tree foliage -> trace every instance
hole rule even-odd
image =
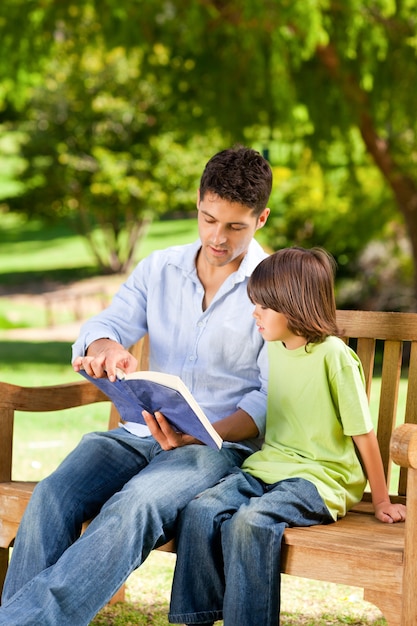
[[[137,46],[128,50],[122,47],[107,48],[100,36],[90,11],[86,11],[79,19],[76,36],[64,25],[60,25],[60,37],[54,48],[54,56],[44,65],[43,82],[33,86],[25,110],[25,121],[18,125],[26,134],[21,151],[28,164],[21,178],[25,183],[25,192],[11,201],[11,206],[34,215],[56,220],[69,218],[78,231],[86,236],[98,265],[103,271],[124,272],[130,267],[138,243],[152,218],[164,212],[186,210],[192,207],[201,167],[194,154],[203,142],[188,140],[185,148],[180,141],[182,134],[170,129],[164,90],[167,86],[158,82],[154,73],[148,70],[144,50]],[[164,50],[153,53],[152,64],[165,64]]]
[[[168,154],[155,147],[163,140],[166,149],[170,139],[184,148],[191,136],[208,137],[209,144],[218,147],[239,140],[270,150],[281,187],[274,192],[277,213],[268,230],[270,242],[319,243],[336,252],[340,259],[352,257],[396,212],[404,221],[417,267],[417,213],[415,84],[417,77],[417,17],[414,0],[281,0],[133,0],[81,0],[30,2],[19,0],[4,0],[0,8],[0,33],[4,51],[0,64],[4,116],[22,107],[34,86],[46,92],[45,75],[53,58],[57,70],[77,54],[80,72],[78,94],[97,103],[91,94],[90,84],[83,72],[88,61],[99,63],[114,87],[104,96],[102,127],[98,126],[108,138],[120,112],[145,109],[140,141],[135,134],[126,137],[121,153],[128,154],[130,141],[137,164],[132,170],[124,171],[121,162],[112,162],[113,147],[93,142],[93,157],[100,166],[95,173],[74,169],[74,177],[90,184],[89,204],[94,191],[108,189],[121,175],[139,180],[136,196],[149,197],[140,162],[152,163],[154,174]],[[134,77],[124,87],[113,78],[119,72],[111,60],[118,52],[118,64],[138,64],[137,89],[132,92]],[[59,56],[63,44],[73,48],[64,62]],[[118,204],[126,192],[119,189],[112,198]],[[159,178],[155,197],[164,192]],[[219,130],[222,140],[210,136]],[[67,82],[76,85],[76,75]],[[141,146],[139,157],[133,146]],[[155,176],[146,179],[156,185]],[[90,30],[81,27],[87,21]]]

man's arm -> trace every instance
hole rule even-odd
[[[256,424],[248,413],[241,409],[237,409],[237,411],[232,414],[213,423],[213,426],[224,441],[240,441],[257,437],[259,433]],[[159,443],[164,450],[168,450],[192,444],[201,443],[196,439],[188,435],[176,432],[172,428],[164,416],[160,412],[156,412],[154,416],[147,411],[143,411],[143,415],[150,432]]]
[[[127,373],[135,372],[137,367],[137,359],[121,345],[115,341],[104,338],[92,342],[88,348],[85,356],[79,356],[72,363],[74,371],[78,372],[83,368],[87,374],[93,377],[99,378],[107,376],[113,382],[116,378],[116,367]]]

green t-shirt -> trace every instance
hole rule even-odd
[[[363,372],[359,357],[338,337],[328,337],[324,342],[288,351],[280,341],[268,343],[269,369],[268,403],[265,441],[262,449],[248,457],[241,468],[268,484],[292,477],[301,477],[314,483],[334,519],[343,516],[362,496],[366,480],[351,436],[369,433],[373,427],[364,386]]]

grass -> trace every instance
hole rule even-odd
[[[0,292],[2,287],[6,290],[27,290],[36,291],[36,284],[48,285],[53,294],[54,286],[68,283],[78,280],[97,278],[98,272],[91,254],[83,238],[73,234],[59,224],[45,228],[39,221],[26,222],[19,214],[1,214],[0,233]],[[0,297],[0,331],[15,328],[46,327],[49,322],[46,295],[34,297],[30,309],[26,302],[18,297]],[[170,222],[157,221],[152,224],[146,237],[138,248],[136,262],[157,248],[164,248],[173,244],[182,244],[195,240],[198,235],[196,219],[184,219]],[[73,301],[55,300],[53,313],[55,322],[61,324],[74,322],[75,307],[81,303]],[[109,301],[108,292],[102,293],[98,290],[92,297],[99,306],[102,300]],[[117,279],[120,283],[124,276],[119,277],[107,277],[108,283]]]
[[[281,589],[282,595],[281,626],[386,626],[386,622],[374,606],[364,601],[362,592],[359,588],[315,581],[283,575]],[[169,607],[169,594],[175,562],[175,556],[171,554],[155,551],[140,568],[129,577],[127,584],[127,600],[123,605],[108,606],[101,610],[90,626],[168,626],[167,614]],[[224,622],[216,622],[220,626]]]
[[[35,220],[27,222],[22,216],[14,213],[1,214],[0,235],[0,285],[14,287],[44,280],[67,282],[97,275],[98,271],[95,266],[93,257],[83,237],[76,235],[60,224],[46,227],[40,222]],[[151,224],[148,234],[137,250],[136,261],[158,248],[164,248],[174,243],[178,245],[192,241],[198,236],[196,219],[184,219],[172,221],[156,221]]]
[[[36,223],[25,223],[15,216],[3,215],[0,230],[0,285],[15,285],[48,277],[52,280],[71,280],[93,275],[94,271],[88,252],[82,241],[59,228],[44,230]],[[14,479],[38,480],[49,473],[76,444],[84,432],[107,428],[108,406],[103,404],[94,406],[91,410],[75,409],[58,414],[18,413],[16,417],[14,460]],[[362,591],[357,588],[283,576],[281,626],[382,626],[386,623],[377,609],[363,600]],[[127,601],[122,604],[104,607],[91,623],[92,626],[166,626],[170,590],[175,561],[175,555],[154,551],[140,568],[129,577],[127,584]],[[70,354],[70,342],[0,341],[0,380],[18,384],[35,385],[54,384],[78,379],[69,366]],[[155,248],[162,248],[174,243],[184,243],[193,239],[197,233],[194,221],[187,220],[172,223],[162,222],[154,223],[139,252],[143,257]],[[10,300],[0,298],[0,317],[8,318],[10,325],[23,324],[35,326],[44,323],[38,310],[23,304],[21,311],[13,301],[13,315],[10,317]]]

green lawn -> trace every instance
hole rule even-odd
[[[36,220],[27,222],[19,214],[7,213],[1,214],[0,233],[0,285],[16,286],[47,278],[52,280],[67,281],[97,275],[93,257],[84,238],[80,237],[59,224],[46,227]],[[175,244],[180,245],[194,240],[198,235],[196,219],[169,221],[156,221],[151,224],[148,234],[137,250],[136,261],[148,255],[153,250]]]
[[[0,289],[15,289],[24,291],[29,285],[33,291],[33,286],[41,282],[60,285],[78,280],[99,277],[92,256],[84,239],[70,232],[60,225],[45,228],[39,221],[27,222],[16,214],[1,215],[0,226]],[[157,221],[151,224],[148,234],[137,250],[137,261],[156,249],[190,242],[197,238],[198,234],[196,219],[170,221]],[[45,295],[33,299],[32,305],[28,308],[27,303],[16,298],[0,297],[0,329],[35,327],[46,327],[48,323],[47,302]],[[68,302],[68,306],[63,302],[55,308],[56,323],[62,324],[74,321],[74,303]],[[123,276],[111,278],[107,276],[106,281],[115,284],[122,281]],[[97,302],[109,298],[106,293],[96,293]]]

